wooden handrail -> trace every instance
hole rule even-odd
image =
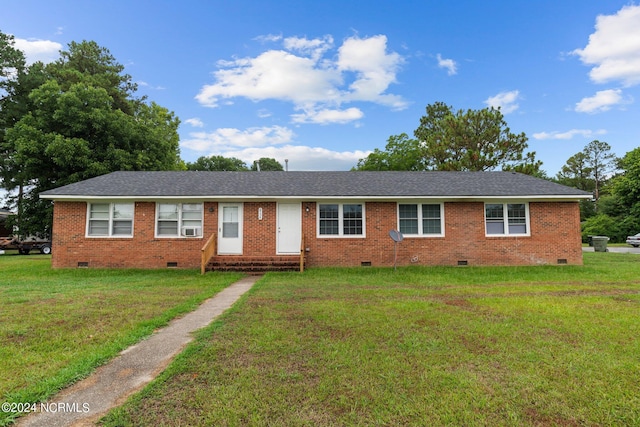
[[[305,241],[304,234],[301,239],[300,256],[300,272],[304,272],[304,267],[305,247]]]
[[[216,247],[217,239],[216,234],[214,231],[201,250],[201,274],[205,274],[206,268],[207,263],[216,252]]]

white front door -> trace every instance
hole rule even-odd
[[[219,207],[218,220],[218,254],[242,254],[243,244],[242,246],[243,216],[243,206],[241,203],[227,204],[220,203]]]
[[[277,254],[299,254],[301,241],[301,203],[279,203],[277,215]]]

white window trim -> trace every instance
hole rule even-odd
[[[135,230],[135,225],[134,221],[135,217],[135,202],[112,202],[100,201],[98,202],[87,202],[86,224],[85,233],[85,238],[110,239],[122,238],[127,239],[133,238]],[[122,234],[116,235],[112,234],[113,230],[113,209],[115,204],[128,204],[133,206],[133,215],[131,219],[131,235],[126,235]],[[91,206],[94,204],[108,204],[109,206],[108,235],[93,235],[89,234],[91,217]]]
[[[493,237],[497,238],[512,237],[531,237],[529,202],[518,200],[509,200],[507,201],[489,201],[484,203],[483,208],[484,223],[485,233],[485,237]],[[486,204],[502,204],[503,208],[503,219],[505,232],[502,234],[488,234],[487,231]],[[508,204],[525,204],[525,215],[526,233],[509,234],[508,217]]]
[[[400,205],[416,205],[420,206],[425,204],[428,205],[440,205],[440,226],[441,232],[437,234],[435,233],[423,233],[422,208],[419,209],[418,224],[418,234],[407,234],[403,233],[403,237],[414,238],[440,238],[445,237],[445,217],[444,204],[443,202],[423,201],[422,200],[416,201],[415,200],[411,201],[403,201],[397,202],[396,206],[397,230],[400,230]]]
[[[317,203],[316,222],[316,234],[317,238],[328,238],[333,239],[337,238],[358,239],[366,238],[366,203],[358,201],[336,202],[338,201],[324,201]],[[354,235],[347,235],[343,234],[344,230],[344,224],[343,205],[360,205],[362,208],[362,234]],[[338,228],[339,234],[320,234],[320,205],[338,205],[338,222],[339,220]]]
[[[155,210],[154,233],[155,238],[162,239],[168,238],[169,239],[203,239],[204,210],[204,203],[200,202],[181,202],[163,201],[161,202],[156,202]],[[170,235],[164,234],[162,235],[158,234],[158,225],[159,205],[161,204],[178,205],[178,234]],[[184,204],[199,204],[201,208],[200,226],[184,226],[182,215],[183,211],[182,206]],[[200,234],[196,236],[186,236],[181,233],[184,228],[199,228]]]

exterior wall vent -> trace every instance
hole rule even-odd
[[[178,262],[167,262],[167,268],[177,268],[178,266]]]
[[[372,265],[371,261],[362,261],[361,264],[362,267],[370,267]]]
[[[89,263],[87,262],[78,262],[77,265],[78,268],[87,268],[89,267]]]
[[[458,260],[457,263],[458,266],[466,266],[468,265],[468,261],[466,260]]]
[[[557,259],[557,264],[565,264],[569,263],[567,261],[567,259]]]

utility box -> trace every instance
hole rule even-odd
[[[596,252],[607,252],[607,243],[609,239],[608,237],[604,236],[592,236],[592,240],[595,253]]]

